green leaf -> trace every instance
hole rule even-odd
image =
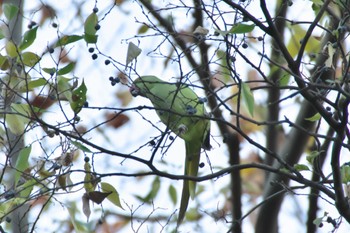
[[[80,112],[82,108],[86,101],[86,98],[87,88],[83,80],[82,84],[76,89],[73,91],[72,96],[72,100],[70,103],[70,105],[72,109],[76,114]]]
[[[85,21],[84,26],[84,40],[88,43],[96,43],[97,41],[98,36],[96,35],[97,29],[96,31],[96,27],[98,23],[98,18],[96,14],[94,12],[90,14]]]
[[[57,86],[58,92],[59,95],[63,94],[69,102],[72,102],[72,87],[70,83],[71,79],[63,77],[64,76],[58,76]]]
[[[20,135],[24,133],[25,127],[30,121],[29,116],[31,115],[29,106],[26,104],[17,104],[13,103],[12,105],[11,103],[11,109],[13,114],[9,115],[7,115],[6,120],[7,126],[10,131],[16,135]],[[27,116],[29,117],[24,117]]]
[[[64,67],[58,70],[57,73],[59,75],[63,75],[69,73],[75,68],[75,64],[77,63],[74,62],[72,62],[70,63]]]
[[[278,81],[279,86],[282,87],[287,86],[289,84],[290,78],[291,77],[290,74],[286,73],[282,74],[282,76]]]
[[[29,156],[31,152],[31,146],[27,146],[29,147],[24,147],[19,153],[18,159],[17,159],[15,167],[15,187],[16,187],[18,182],[24,171],[28,168],[29,168],[29,161],[28,163]]]
[[[140,27],[139,28],[137,33],[139,34],[144,34],[145,33],[149,30],[149,26],[145,24],[144,24]]]
[[[160,181],[159,177],[156,177],[152,183],[151,189],[149,193],[143,198],[142,199],[143,201],[148,203],[154,200],[158,193],[160,188]]]
[[[84,39],[86,42],[87,43],[95,44],[97,43],[98,35],[94,35],[84,34]]]
[[[340,172],[341,170],[342,183],[346,184],[350,182],[350,166],[348,165],[343,165],[342,167],[341,165],[341,169]]]
[[[62,46],[78,41],[82,39],[83,37],[84,36],[74,35],[68,35],[61,37],[56,44],[55,47]]]
[[[95,182],[96,176],[92,173],[91,172],[91,165],[87,162],[85,162],[84,165],[84,169],[86,173],[85,172],[84,181],[84,188],[87,193],[88,193],[95,190],[97,184],[96,180]]]
[[[294,164],[293,168],[294,167],[297,171],[309,171],[310,170],[308,166],[303,164]]]
[[[36,54],[32,52],[25,52],[21,54],[21,57],[24,65],[28,67],[32,67],[36,65],[39,61],[42,58]]]
[[[253,93],[252,93],[250,88],[248,84],[243,82],[242,83],[242,98],[245,103],[249,113],[252,117],[254,114],[254,108],[255,106]]]
[[[7,54],[10,58],[14,58],[18,56],[17,48],[13,41],[11,40],[7,41],[7,42],[5,46],[5,49],[7,53]]]
[[[220,66],[220,72],[222,76],[223,77],[225,82],[229,82],[231,78],[230,72],[228,68],[227,59],[227,55],[225,51],[223,50],[218,50],[216,53],[216,55],[220,61],[221,65]]]
[[[130,42],[128,46],[127,56],[126,61],[126,65],[130,64],[129,63],[135,59],[140,55],[142,50],[137,46],[134,43]]]
[[[123,209],[123,208],[120,201],[119,195],[117,191],[113,186],[108,183],[104,182],[102,182],[100,183],[102,191],[107,193],[111,193],[111,194],[107,196],[107,199],[113,203],[115,205]]]
[[[71,203],[71,205],[69,206],[67,206],[68,211],[70,216],[70,220],[73,226],[76,233],[84,233],[89,232],[87,226],[86,228],[86,224],[84,224],[80,221],[78,221],[75,215],[76,215],[77,210],[75,204],[76,203]]]
[[[38,27],[35,27],[25,32],[23,39],[20,44],[19,46],[19,50],[22,51],[30,46],[35,41],[36,37],[36,35]]]
[[[317,226],[318,227],[319,227],[323,220],[323,217],[318,217],[320,218],[317,218],[313,220],[313,224]]]
[[[201,218],[201,214],[198,212],[198,208],[190,208],[186,213],[186,220],[190,222],[199,222],[197,221]]]
[[[97,31],[96,28],[95,28],[98,22],[98,18],[96,13],[92,12],[86,19],[84,25],[84,30],[85,34],[90,35],[95,35]]]
[[[42,68],[42,69],[44,72],[49,74],[52,75],[56,72],[56,68]]]
[[[170,185],[168,191],[170,197],[172,202],[173,202],[174,206],[177,202],[177,192],[174,186],[172,185]]]
[[[316,114],[310,117],[304,119],[312,122],[314,122],[320,120],[321,116],[320,113],[316,113]]]
[[[47,80],[43,78],[38,78],[40,79],[33,80],[28,82],[28,88],[29,90],[33,90],[35,88],[43,86],[47,84]]]
[[[0,54],[0,69],[3,70],[7,70],[9,68],[9,64],[8,57],[6,56],[4,56]]]
[[[311,0],[311,2],[315,4],[322,5],[324,4],[322,0]]]
[[[255,27],[255,24],[251,24],[237,23],[239,24],[235,24],[229,31],[230,34],[240,34],[252,32]]]
[[[313,151],[308,155],[307,154],[306,159],[310,164],[314,164],[313,163],[316,157],[317,158],[320,154],[320,152],[318,151]]]
[[[0,27],[0,40],[4,38],[5,38],[5,34],[2,27],[1,29]]]
[[[16,5],[12,4],[3,4],[3,11],[5,15],[5,16],[8,20],[9,21],[15,16],[18,14],[19,9]]]
[[[28,180],[24,183],[18,187],[19,191],[19,197],[26,199],[28,199],[28,198],[30,195],[34,187],[37,183],[38,182],[34,179],[30,179]]]
[[[290,33],[292,36],[289,40],[287,44],[287,48],[292,57],[294,57],[298,54],[300,49],[301,43],[305,37],[306,31],[301,25],[295,24],[287,24],[288,28],[290,29]],[[305,48],[305,52],[310,53],[318,53],[320,47],[321,42],[313,36],[311,36],[308,40],[308,41]]]
[[[80,142],[76,141],[71,141],[71,143],[79,149],[85,152],[91,153],[91,150],[90,150],[82,144]]]

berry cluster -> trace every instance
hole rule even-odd
[[[113,76],[109,77],[109,81],[110,81],[112,86],[113,86],[120,82],[120,81],[119,77],[111,77]]]

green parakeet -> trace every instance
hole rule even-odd
[[[168,83],[154,76],[144,76],[135,80],[130,89],[131,94],[135,96],[139,95],[148,98],[152,103],[155,108],[158,115],[162,122],[172,131],[185,141],[186,151],[185,167],[184,170],[185,175],[196,177],[198,172],[201,148],[208,150],[211,148],[210,143],[210,122],[202,100],[198,97],[194,91],[184,84]],[[187,180],[184,180],[180,208],[177,224],[180,225],[185,216],[190,196],[193,200],[195,196],[196,182]]]

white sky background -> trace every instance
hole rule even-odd
[[[178,77],[179,75],[177,63],[169,64],[167,68],[163,69],[164,58],[159,57],[150,58],[148,54],[162,38],[149,37],[138,40],[134,38],[140,25],[135,23],[135,19],[147,22],[138,4],[133,1],[129,1],[120,8],[115,8],[104,20],[100,22],[101,28],[98,32],[99,38],[97,45],[101,52],[124,64],[127,51],[127,45],[126,38],[136,44],[140,43],[142,53],[138,58],[136,69],[139,74],[143,75],[150,74],[158,76],[167,81],[172,77]],[[100,55],[98,59],[93,61],[84,42],[74,43],[69,56],[73,58],[79,58],[74,75],[84,79],[88,89],[88,101],[90,107],[121,107],[121,103],[114,97],[117,90],[122,91],[128,88],[121,85],[111,86],[108,77],[116,75],[117,71],[113,65],[104,65],[105,58]],[[106,129],[105,137],[95,134],[89,135],[94,143],[122,153],[129,153],[138,149],[140,145],[147,143],[152,137],[159,136],[158,132],[135,112],[130,111],[126,113],[132,120],[119,129]],[[305,232],[304,223],[306,216],[307,196],[295,196],[297,197],[288,196],[282,208],[289,211],[282,211],[280,218],[280,232]],[[138,181],[134,178],[120,178],[115,176],[111,178],[102,180],[114,185],[119,192],[121,199],[135,208],[141,204],[131,195],[148,193],[153,178]],[[78,20],[74,17],[75,7],[71,5],[72,0],[63,0],[59,1],[42,1],[45,3],[54,4],[59,13],[58,22],[61,31],[66,33],[83,34],[83,22],[85,18]],[[214,181],[207,181],[202,183],[206,186],[206,192],[198,197],[199,203],[205,203],[205,210],[215,211],[215,207],[223,205],[224,197],[218,192],[229,183],[229,177],[227,176]],[[135,166],[135,162],[126,160],[121,166],[120,159],[101,154],[97,154],[94,161],[97,172],[127,172],[140,170],[140,166]],[[164,168],[172,168],[171,172],[182,174],[184,157],[184,146],[182,140],[176,140],[162,160],[168,164]],[[162,179],[162,191],[156,200],[155,207],[166,208],[155,212],[155,216],[159,214],[172,214],[179,204],[175,206],[171,203],[166,189],[171,182],[178,190],[178,199],[180,199],[182,181],[173,181],[166,179]],[[208,153],[211,162],[214,167],[226,167],[228,159],[225,153],[225,149],[214,122],[212,122],[212,136],[216,138],[212,142],[213,150]],[[40,219],[38,227],[43,232],[52,230],[56,224],[51,220],[68,218],[67,210],[57,203],[50,214],[44,221]],[[56,29],[48,26],[43,29],[39,28],[36,44],[38,53],[46,48],[42,46],[49,44],[57,38]],[[91,126],[102,122],[105,110],[84,109],[81,113],[81,124]],[[225,232],[229,224],[211,221],[201,221],[201,225],[210,232]],[[78,208],[81,208],[81,197],[83,190],[73,194],[57,196],[58,200],[64,203],[75,201]],[[300,0],[294,2],[293,8],[297,10],[290,11],[297,17],[307,18],[304,12],[297,9],[310,9],[310,2]],[[163,127],[154,111],[142,110],[142,116],[150,120],[159,127]],[[95,1],[87,1],[82,6],[81,10],[85,17],[91,12],[94,6]],[[110,1],[98,1],[99,14],[100,20],[108,7]],[[150,105],[149,100],[139,97],[133,100],[130,107],[141,105]],[[297,112],[291,102],[287,103],[288,107],[282,110],[282,117],[285,113],[292,120],[290,116],[291,111]],[[45,117],[51,121],[59,121],[61,116],[57,116],[55,109]],[[151,154],[150,147],[145,147],[136,154],[147,157]],[[26,6],[27,12],[37,6],[38,1],[27,1]],[[74,163],[74,168],[83,169],[83,155]],[[189,25],[188,18],[181,16],[182,22],[176,25],[180,30],[185,25]],[[152,208],[145,205],[136,214],[149,214]],[[140,232],[159,232],[159,228],[150,230],[147,224],[141,228]],[[202,159],[207,165],[201,170],[203,174],[210,174],[209,166],[203,155]],[[349,225],[344,222],[338,232],[349,232]],[[250,67],[238,60],[237,68],[248,70]],[[97,219],[101,216],[101,211],[97,211],[90,216],[91,221]],[[244,232],[252,232],[250,224],[243,224]],[[327,232],[331,230],[326,223],[318,232]],[[73,182],[81,181],[84,176],[74,175]],[[185,73],[191,71],[184,61],[183,68]],[[250,146],[245,144],[242,151],[248,153]],[[194,229],[188,228],[184,225],[183,232],[190,232]],[[42,62],[41,67],[50,67],[49,63]],[[308,189],[298,191],[298,193],[308,194]],[[163,46],[162,51],[166,54],[169,47]],[[87,221],[84,215],[77,217],[82,221]],[[160,6],[166,5],[166,1],[158,1]],[[196,201],[191,201],[189,208],[194,207]],[[36,21],[39,15],[35,13],[32,20]],[[59,157],[59,150],[57,150],[53,157]],[[104,205],[105,208],[118,208],[113,206]],[[130,228],[126,227],[123,232],[130,232]],[[244,215],[251,206],[244,208]],[[335,210],[329,205],[329,213]],[[127,207],[125,211],[120,213],[129,214]],[[200,90],[196,90],[199,95],[203,96]],[[332,217],[339,216],[334,211]],[[296,220],[295,216],[299,216],[301,221]],[[174,17],[178,19],[175,11],[173,11]],[[247,196],[243,196],[243,200],[247,201]],[[207,28],[213,33],[213,28]],[[262,136],[256,135],[257,139]],[[95,205],[96,210],[100,207]]]

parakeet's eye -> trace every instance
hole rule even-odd
[[[134,96],[135,97],[139,95],[140,93],[140,89],[133,84],[130,88],[129,90],[133,97]]]

